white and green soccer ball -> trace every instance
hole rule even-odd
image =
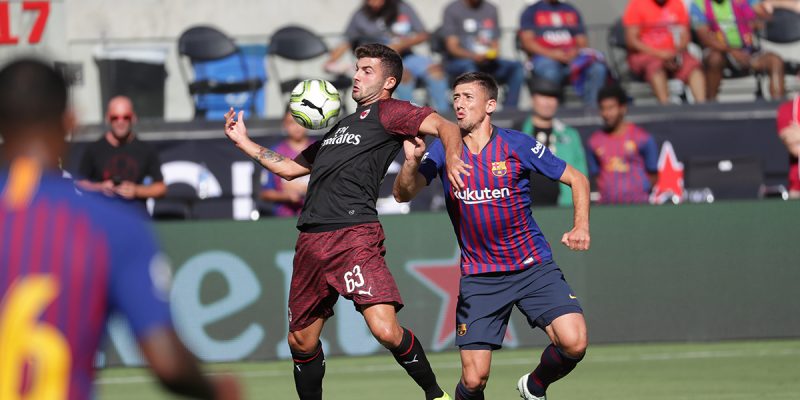
[[[320,79],[307,79],[297,84],[291,92],[289,107],[293,118],[301,125],[309,129],[315,130],[326,128],[331,125],[337,118],[340,112],[341,104],[339,92],[330,82]]]

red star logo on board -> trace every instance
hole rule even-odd
[[[670,201],[676,203],[680,202],[684,194],[684,166],[677,158],[673,148],[669,141],[665,141],[662,146],[658,162],[658,180],[650,196],[650,202],[653,204],[663,204]]]
[[[460,276],[460,252],[457,247],[454,256],[449,259],[427,260],[411,260],[406,265],[407,271],[437,295],[442,300],[431,345],[433,350],[442,350],[454,342],[456,331],[455,311],[457,306]],[[504,339],[504,346],[514,347],[518,345],[512,322],[510,320]]]

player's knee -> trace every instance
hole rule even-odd
[[[565,341],[562,340],[559,347],[559,350],[571,358],[577,359],[581,359],[585,355],[588,344],[588,339],[584,336],[576,336]]]
[[[464,371],[462,378],[462,381],[465,387],[471,392],[480,392],[484,390],[487,384],[489,377],[489,372],[477,371]]]
[[[289,332],[288,337],[288,343],[291,350],[296,353],[309,353],[316,350],[319,339],[317,338],[308,338],[297,332]]]
[[[372,328],[372,333],[375,339],[382,345],[386,348],[391,350],[399,346],[401,342],[403,337],[403,333],[402,329],[395,329],[391,325],[387,324]]]

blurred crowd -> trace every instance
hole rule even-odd
[[[659,193],[658,146],[649,132],[625,118],[630,104],[641,99],[630,95],[631,84],[648,85],[653,99],[662,105],[676,100],[691,104],[717,101],[724,78],[756,76],[756,96],[779,102],[787,98],[786,81],[794,64],[761,46],[761,40],[779,33],[792,33],[800,22],[800,0],[630,0],[617,22],[608,28],[608,54],[590,46],[588,32],[580,10],[565,0],[538,0],[522,10],[513,41],[517,54],[502,53],[498,5],[488,0],[453,0],[443,9],[441,24],[433,30],[426,28],[414,7],[401,0],[366,0],[352,13],[343,31],[344,41],[330,50],[323,44],[318,46],[313,33],[300,27],[287,27],[274,33],[269,54],[301,61],[320,56],[326,57],[323,70],[337,78],[339,90],[346,89],[353,69],[351,52],[360,44],[378,42],[390,46],[402,56],[405,70],[394,97],[426,103],[441,113],[451,114],[450,85],[457,75],[478,70],[492,74],[502,86],[501,102],[503,111],[518,110],[524,87],[530,94],[531,113],[520,129],[593,179],[596,202],[609,204],[654,203],[654,193]],[[105,117],[110,130],[87,151],[79,169],[82,187],[138,202],[166,195],[161,173],[146,173],[158,169],[157,157],[131,133],[136,116],[129,98],[113,98]],[[306,182],[286,182],[264,171],[257,198],[272,205],[269,214],[294,217],[302,208]],[[797,170],[800,135],[797,100],[789,101],[779,108],[778,131],[788,151],[791,164],[787,187],[790,197],[800,197],[800,175]],[[576,130],[556,118],[557,110],[569,101],[602,118],[603,125],[584,142]],[[311,142],[306,131],[285,112],[281,124],[284,139],[272,149],[286,155],[297,154]],[[532,182],[536,205],[570,205],[569,188],[546,180]],[[180,52],[187,54],[215,38],[216,32],[194,28],[181,37]],[[221,86],[190,84],[194,94],[221,92]],[[289,91],[297,79],[280,82],[282,94]],[[670,83],[681,83],[681,96],[672,96]],[[256,86],[246,82],[227,89],[246,90]],[[761,79],[765,78],[768,96],[761,92]]]

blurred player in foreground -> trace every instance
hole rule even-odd
[[[57,164],[68,148],[64,138],[75,126],[74,115],[67,110],[68,96],[65,81],[52,68],[39,61],[24,59],[7,64],[0,72],[0,135],[3,139],[0,175],[0,399],[93,399],[94,361],[108,315],[115,310],[127,317],[146,360],[165,388],[177,394],[204,399],[239,399],[237,383],[228,376],[210,380],[203,376],[193,355],[181,344],[172,327],[167,298],[169,266],[160,254],[153,236],[138,212],[131,208],[94,194],[78,195],[72,182],[62,178]]]
[[[311,145],[293,160],[249,140],[241,111],[236,121],[233,110],[226,114],[225,133],[241,150],[270,171],[287,180],[311,174],[306,200],[297,225],[301,232],[297,242],[289,298],[289,342],[295,366],[294,375],[298,396],[304,400],[321,399],[325,364],[320,335],[326,320],[333,315],[333,308],[340,295],[354,302],[375,338],[392,353],[396,360],[424,391],[426,400],[450,398],[440,388],[422,347],[412,332],[399,324],[396,314],[403,306],[397,286],[385,262],[384,234],[375,206],[381,181],[395,156],[402,148],[404,139],[422,134],[439,136],[448,152],[447,171],[456,186],[462,185],[459,175],[468,171],[459,156],[460,135],[457,127],[428,108],[390,98],[403,74],[402,61],[398,53],[383,44],[369,44],[356,48],[357,66],[353,79],[352,98],[359,104],[354,113],[344,117],[318,141]]]
[[[587,330],[579,302],[552,258],[550,247],[532,216],[530,206],[529,174],[537,173],[571,186],[574,209],[574,228],[562,236],[561,242],[572,250],[587,250],[589,246],[589,183],[585,176],[550,152],[547,146],[520,132],[500,128],[491,124],[491,114],[495,111],[498,87],[491,75],[479,72],[463,74],[454,81],[454,107],[463,138],[463,160],[473,167],[471,176],[465,177],[465,189],[455,188],[443,179],[447,207],[461,250],[461,277],[456,319],[457,325],[456,343],[460,349],[462,364],[462,377],[456,388],[456,400],[484,399],[483,392],[489,377],[492,351],[501,348],[511,311],[514,305],[524,313],[531,326],[542,328],[553,342],[542,354],[540,363],[534,371],[521,377],[517,385],[521,398],[529,400],[543,400],[548,385],[568,374],[583,357],[587,346]],[[425,186],[443,172],[443,155],[441,143],[435,140],[424,157],[425,143],[418,137],[404,142],[405,162],[395,182],[394,195],[398,202],[409,201]]]

